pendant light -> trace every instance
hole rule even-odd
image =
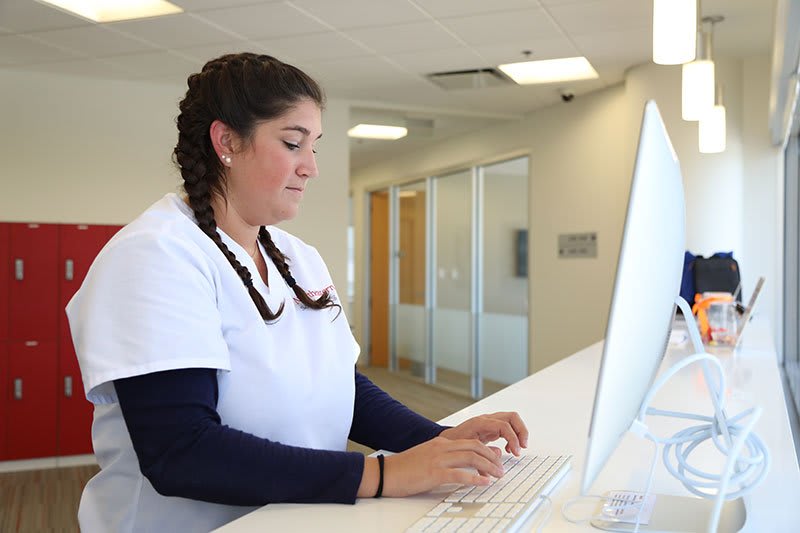
[[[711,16],[702,18],[698,31],[697,53],[695,61],[682,65],[682,119],[689,121],[698,121],[709,110],[714,106],[715,90],[715,66],[713,60],[713,25],[725,19],[721,16]],[[709,31],[703,31],[702,23],[710,23]]]
[[[653,0],[653,60],[655,64],[674,65],[686,63],[695,59],[697,26],[698,0]]]
[[[715,104],[711,109],[707,110],[699,122],[698,132],[699,148],[700,153],[705,153],[710,154],[723,152],[726,148],[726,110],[723,104],[722,86],[717,84],[716,91],[716,99]]]

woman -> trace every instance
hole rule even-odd
[[[265,504],[275,502],[354,502],[360,497],[415,495],[447,482],[485,484],[502,473],[499,450],[483,444],[503,437],[508,451],[517,454],[526,444],[528,432],[516,413],[499,413],[473,418],[453,428],[444,428],[401,406],[354,369],[359,349],[351,334],[325,264],[314,248],[272,225],[296,216],[308,180],[316,176],[315,145],[321,135],[322,89],[296,68],[268,56],[245,53],[215,58],[190,77],[177,122],[179,134],[174,154],[182,176],[184,195],[168,194],[118,233],[101,252],[67,310],[88,399],[96,404],[92,440],[101,471],[86,485],[78,517],[83,531],[208,531]],[[401,452],[384,459],[345,451],[348,437],[371,447]]]

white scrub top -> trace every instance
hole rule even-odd
[[[254,284],[274,312],[283,301],[285,308],[277,322],[265,324],[237,273],[211,239],[198,228],[191,209],[175,194],[168,194],[119,232],[98,255],[83,284],[66,308],[88,400],[94,403],[93,446],[101,471],[89,481],[82,495],[78,516],[82,532],[209,531],[241,516],[255,508],[215,504],[158,494],[141,472],[116,396],[112,380],[165,370],[185,368],[218,368],[219,399],[217,409],[224,425],[284,444],[327,450],[345,450],[354,410],[354,368],[359,350],[343,313],[335,319],[339,309],[310,310],[301,305],[262,249],[268,268],[269,287],[264,284],[249,253],[221,231],[222,240],[253,276]],[[269,227],[274,244],[288,257],[292,276],[312,297],[328,289],[339,304],[328,269],[316,250],[281,229]]]

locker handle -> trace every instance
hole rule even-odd
[[[15,259],[15,279],[21,282],[24,278],[24,259]]]
[[[74,280],[74,261],[71,259],[67,259],[65,262],[65,280],[70,281]]]
[[[22,378],[15,378],[14,381],[14,400],[22,400],[23,394],[23,385]]]
[[[64,396],[68,398],[71,398],[73,393],[73,383],[72,376],[65,376],[64,379]]]

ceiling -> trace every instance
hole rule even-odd
[[[184,85],[187,75],[198,70],[206,60],[224,53],[245,50],[268,53],[303,68],[319,80],[330,97],[352,100],[358,111],[394,111],[416,121],[418,133],[400,141],[352,141],[351,163],[355,169],[385,156],[492,124],[558,102],[561,85],[509,86],[446,92],[424,76],[433,72],[481,68],[524,59],[523,51],[530,51],[531,60],[585,55],[600,75],[599,79],[569,83],[566,89],[579,95],[622,82],[626,68],[651,60],[652,0],[174,0],[186,13],[143,20],[95,24],[33,0],[0,0],[0,69],[28,70],[117,79],[145,80]],[[726,20],[715,28],[715,54],[737,56],[768,52],[772,45],[774,0],[703,0],[703,15],[722,14]]]

